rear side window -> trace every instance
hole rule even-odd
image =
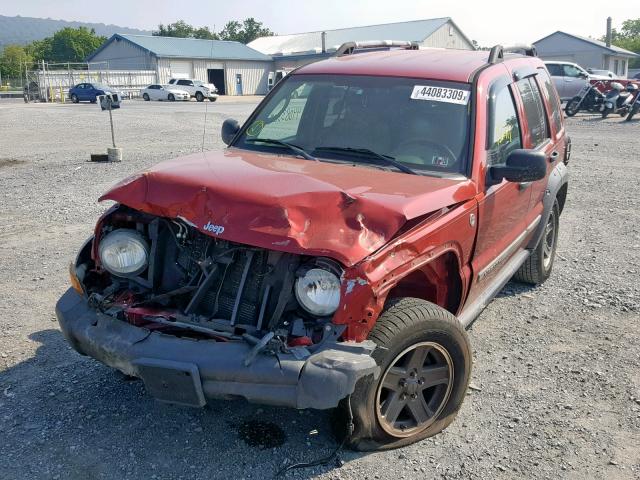
[[[520,93],[523,103],[532,145],[532,148],[535,148],[549,138],[547,119],[539,89],[532,76],[516,82],[517,87]]]
[[[546,66],[551,76],[563,76],[563,69],[561,65],[557,64],[546,64]]]
[[[514,102],[509,87],[505,87],[496,94],[493,109],[493,115],[490,121],[490,129],[489,133],[490,137],[488,156],[488,166],[504,165],[509,154],[514,150],[522,147],[519,123]]]
[[[554,86],[548,74],[542,70],[540,70],[538,76],[539,83],[543,94],[551,110],[550,112],[551,122],[553,125],[556,132],[560,131],[562,127],[561,122],[561,117],[560,104]]]
[[[175,79],[171,79],[169,82],[169,84],[175,84],[176,82],[176,80]]]
[[[193,86],[193,82],[189,80],[178,80],[178,85],[189,86]]]

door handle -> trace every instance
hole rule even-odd
[[[550,162],[554,162],[558,157],[560,152],[554,151],[549,155],[549,160]]]

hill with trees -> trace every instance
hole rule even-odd
[[[7,45],[26,45],[38,40],[53,36],[57,32],[65,28],[73,28],[84,27],[90,31],[94,31],[97,36],[108,37],[115,33],[136,34],[144,34],[148,35],[152,32],[137,29],[99,23],[91,23],[74,21],[56,20],[48,18],[42,18],[24,17],[18,16],[12,17],[0,15],[0,51]]]

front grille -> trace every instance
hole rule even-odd
[[[298,256],[239,244],[213,238],[194,229],[190,229],[187,241],[170,255],[164,254],[159,261],[163,264],[163,284],[159,286],[161,291],[170,291],[189,286],[198,287],[182,297],[182,302],[179,306],[185,314],[198,316],[213,320],[227,322],[230,326],[254,330],[266,327],[279,303],[281,312],[292,291],[293,275],[286,273],[294,271],[291,264],[298,262]],[[171,250],[176,243],[168,240],[165,243]],[[170,231],[166,230],[166,234],[171,235]],[[176,267],[180,273],[176,275]]]
[[[203,309],[210,313],[214,311],[217,318],[227,319],[235,325],[242,325],[257,326],[262,298],[261,294],[265,276],[267,272],[266,256],[265,251],[250,252],[254,255],[248,255],[248,250],[236,252],[234,262],[225,267],[218,282],[208,292],[202,302]],[[242,285],[242,292],[236,308],[236,303],[241,285]],[[248,268],[244,283],[242,282],[244,271]]]

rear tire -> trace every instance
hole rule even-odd
[[[556,252],[559,229],[559,219],[560,213],[559,204],[556,198],[544,230],[543,235],[538,244],[531,254],[516,273],[513,278],[520,282],[536,285],[540,284],[549,278],[552,270]]]
[[[565,112],[566,116],[571,117],[573,117],[579,110],[580,97],[577,96],[568,101],[565,107]]]
[[[146,93],[144,93],[143,96],[143,100],[146,101],[150,101],[150,98],[148,94]]]
[[[344,428],[350,405],[354,421],[354,433],[345,439],[347,447],[361,451],[371,451],[391,449],[408,445],[439,433],[454,420],[463,402],[470,377],[472,362],[472,352],[466,331],[455,316],[438,306],[424,300],[413,298],[391,299],[368,337],[379,346],[372,355],[381,369],[378,379],[374,381],[372,376],[360,380],[350,398],[342,401],[334,414],[336,433],[343,438],[347,434]]]
[[[195,95],[197,101],[199,102],[203,102],[204,100],[204,96],[201,92],[197,91]]]

